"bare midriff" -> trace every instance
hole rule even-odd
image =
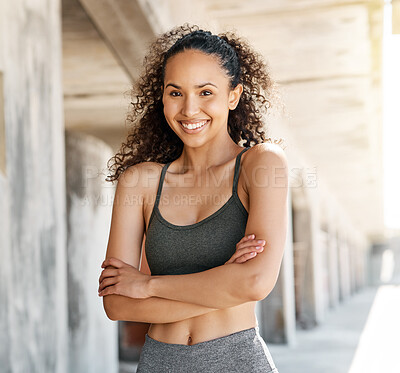
[[[248,302],[237,306],[210,312],[202,315],[176,322],[159,324],[151,324],[147,332],[148,336],[155,340],[166,343],[188,345],[192,345],[218,338],[256,326],[257,322],[255,314],[255,308],[256,302]]]

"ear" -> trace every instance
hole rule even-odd
[[[243,86],[240,82],[234,89],[229,92],[229,102],[228,106],[230,110],[235,110],[239,102],[240,97],[243,91]]]

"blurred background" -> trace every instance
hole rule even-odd
[[[256,306],[261,335],[267,343],[280,373],[339,373],[400,372],[398,355],[400,328],[400,205],[399,201],[400,123],[400,1],[364,0],[194,0],[0,0],[0,372],[134,372],[149,324],[112,321],[107,318],[97,288],[107,244],[115,186],[105,182],[107,160],[116,152],[127,133],[125,120],[130,100],[126,93],[137,78],[148,45],[159,34],[187,21],[216,33],[232,30],[244,37],[265,57],[273,77],[279,84],[284,106],[266,118],[266,131],[270,137],[284,138],[290,167],[289,215],[288,238],[278,281],[272,293]],[[146,261],[143,253],[142,270],[146,271]]]

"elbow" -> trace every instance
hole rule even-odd
[[[118,321],[119,319],[116,313],[117,306],[116,308],[115,305],[115,296],[111,295],[107,295],[103,296],[103,306],[106,314],[109,319],[113,321]]]
[[[271,287],[271,281],[267,279],[264,278],[266,277],[256,275],[253,279],[253,282],[252,287],[254,291],[253,292],[253,301],[260,301],[266,298],[274,288],[275,284],[274,285],[273,283]]]

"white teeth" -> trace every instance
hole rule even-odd
[[[195,129],[200,127],[206,124],[207,122],[207,120],[204,121],[196,123],[193,123],[185,124],[181,122],[182,126],[189,129]]]

